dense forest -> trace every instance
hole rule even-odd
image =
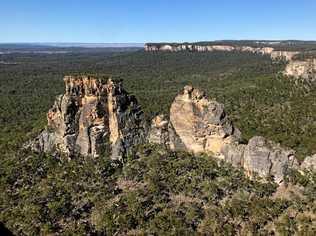
[[[190,84],[203,90],[211,97],[224,104],[227,112],[246,140],[255,135],[261,135],[294,149],[299,160],[316,152],[316,87],[303,81],[286,78],[279,73],[285,66],[284,62],[272,62],[269,57],[249,53],[229,52],[196,53],[188,52],[169,53],[165,52],[148,53],[143,51],[84,51],[77,50],[66,53],[13,53],[0,55],[0,72],[0,175],[1,179],[0,208],[0,220],[15,234],[37,235],[58,232],[65,235],[76,234],[82,235],[91,234],[112,235],[117,234],[142,235],[150,233],[154,235],[191,235],[197,233],[209,235],[244,235],[248,233],[262,235],[277,232],[283,235],[291,235],[295,232],[304,235],[316,235],[315,176],[312,172],[304,176],[298,172],[292,172],[287,181],[288,188],[284,192],[272,183],[250,180],[239,170],[205,156],[194,156],[187,153],[167,151],[158,146],[142,145],[135,156],[130,156],[123,165],[111,162],[106,154],[97,159],[78,157],[69,161],[62,157],[31,153],[21,149],[23,144],[46,126],[46,113],[52,104],[56,95],[64,92],[63,76],[75,73],[95,73],[110,74],[123,81],[125,89],[136,96],[149,120],[158,113],[168,113],[169,107],[176,94],[186,85]]]

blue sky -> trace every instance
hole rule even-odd
[[[120,0],[0,0],[0,42],[74,42],[97,43],[135,43],[169,41],[201,41],[225,39],[295,39],[316,40],[316,0],[223,0],[219,1],[203,0]]]

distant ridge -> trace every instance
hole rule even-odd
[[[0,47],[2,45],[21,45],[26,46],[24,45],[33,46],[42,46],[61,47],[72,47],[91,48],[118,48],[137,47],[144,47],[144,43],[60,43],[52,42],[32,43],[16,43],[12,42],[14,43],[0,43]]]

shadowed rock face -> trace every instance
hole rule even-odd
[[[249,140],[248,144],[245,148],[243,158],[243,168],[245,169],[248,176],[252,176],[253,174],[257,174],[261,177],[268,177],[270,176],[274,178],[275,182],[280,183],[282,182],[284,177],[287,173],[288,168],[292,168],[297,167],[297,163],[294,154],[293,150],[283,148],[276,144],[271,141],[269,141],[264,138],[259,136],[255,136]]]
[[[113,159],[119,159],[127,153],[136,144],[143,142],[145,138],[145,133],[143,115],[142,111],[136,100],[133,96],[128,95],[122,87],[120,82],[115,82],[110,79],[85,76],[66,76],[64,79],[66,88],[65,94],[58,96],[53,106],[49,111],[47,115],[48,125],[47,129],[42,132],[31,145],[34,150],[48,152],[55,149],[70,156],[76,154],[80,154],[86,156],[98,156],[106,148],[110,148]]]

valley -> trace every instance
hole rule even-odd
[[[14,234],[74,234],[139,235],[151,233],[155,235],[170,234],[214,234],[218,235],[253,234],[291,234],[295,232],[311,234],[315,231],[315,172],[309,171],[305,173],[296,169],[290,170],[281,187],[270,179],[264,181],[254,173],[251,178],[237,165],[194,151],[201,144],[196,144],[187,136],[187,130],[192,129],[187,123],[175,123],[189,111],[190,106],[178,114],[174,112],[183,100],[181,94],[192,87],[205,93],[209,100],[223,104],[227,117],[240,131],[240,144],[263,145],[261,138],[253,139],[254,136],[261,136],[286,148],[292,149],[299,164],[316,153],[316,105],[315,101],[316,87],[312,82],[285,76],[282,72],[289,65],[283,60],[272,60],[270,56],[245,51],[179,52],[147,52],[142,49],[134,50],[76,50],[70,53],[13,53],[0,55],[0,61],[14,61],[15,65],[0,64],[0,126],[1,180],[1,209],[0,219]],[[151,134],[152,140],[160,140],[153,143],[139,142],[134,151],[120,159],[110,157],[109,150],[101,148],[97,155],[91,156],[84,153],[94,153],[92,146],[82,149],[81,155],[58,154],[53,152],[34,152],[22,148],[24,144],[37,137],[47,124],[47,112],[53,105],[57,95],[64,94],[72,96],[83,89],[72,85],[77,81],[64,83],[63,78],[68,75],[86,76],[90,75],[111,77],[121,82],[125,90],[136,98],[143,112],[143,120],[149,124],[154,120],[161,122],[156,116],[163,114],[166,119],[170,120],[186,145],[192,144],[192,152],[165,148],[161,130]],[[93,96],[98,92],[93,84],[87,98],[78,104],[94,104]],[[224,138],[234,135],[219,113],[225,132]],[[80,147],[91,145],[91,140],[80,133]],[[287,155],[278,147],[272,147],[280,155]],[[97,118],[92,125],[99,127],[101,123]],[[57,119],[61,115],[57,112],[50,114]],[[107,120],[104,110],[100,118]],[[53,118],[51,124],[61,123]],[[128,139],[128,133],[123,133],[124,139]],[[71,77],[66,77],[64,81],[72,81]],[[127,111],[133,111],[134,107],[130,106]],[[122,100],[130,100],[123,95]],[[207,113],[207,117],[211,117],[213,113]],[[82,123],[91,122],[90,118]],[[176,97],[180,103],[174,103]]]

